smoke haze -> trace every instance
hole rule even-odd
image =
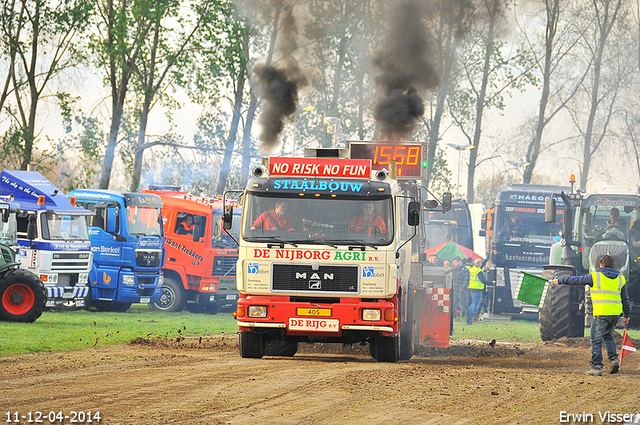
[[[430,63],[433,47],[430,34],[424,23],[424,8],[420,2],[413,0],[403,0],[398,2],[397,7],[392,7],[393,13],[390,17],[389,30],[373,60],[374,65],[378,70],[376,81],[380,91],[378,100],[373,109],[373,113],[381,131],[382,138],[392,141],[406,140],[412,133],[417,121],[425,112],[423,101],[418,92],[434,88],[438,83],[438,77],[434,67]]]
[[[255,65],[254,74],[257,84],[258,96],[261,100],[261,111],[258,119],[261,129],[259,138],[261,143],[260,149],[265,152],[272,152],[279,146],[279,136],[283,130],[286,121],[291,119],[298,106],[300,89],[307,85],[307,79],[302,73],[295,55],[298,48],[297,40],[298,31],[292,7],[286,11],[283,23],[277,37],[276,49],[282,56],[276,65],[272,65],[269,60],[263,64]],[[283,10],[280,5],[274,9],[276,15]]]

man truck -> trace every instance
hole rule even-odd
[[[73,200],[64,195],[60,190],[38,172],[32,171],[4,171],[0,175],[0,195],[12,196],[20,206],[20,211],[17,216],[17,236],[19,248],[17,258],[23,267],[37,275],[45,285],[47,300],[46,307],[69,308],[83,307],[89,291],[88,280],[92,262],[91,244],[88,235],[85,217],[93,214],[84,208],[75,206]]]
[[[164,238],[161,216],[162,200],[156,195],[93,189],[83,189],[70,192],[69,196],[76,198],[76,205],[81,206],[94,213],[88,220],[89,234],[93,256],[92,268],[89,277],[90,287],[88,304],[101,311],[127,311],[132,303],[151,303],[159,301],[162,294],[162,284],[163,278],[161,267],[163,262]]]
[[[411,242],[420,219],[420,204],[401,192],[395,167],[374,169],[370,159],[350,159],[348,149],[309,149],[308,158],[270,158],[267,165],[256,168],[244,191],[237,264],[237,287],[240,293],[236,314],[239,331],[239,349],[241,357],[260,358],[266,355],[295,355],[299,342],[369,343],[371,356],[378,361],[393,362],[410,358],[413,354],[414,335],[413,296],[409,283],[414,268],[411,263]],[[224,218],[226,229],[233,225],[232,207],[226,207]]]
[[[545,200],[569,187],[539,185],[515,184],[501,190],[496,197],[493,207],[486,211],[482,223],[482,228],[485,232],[487,247],[487,260],[491,260],[496,266],[491,271],[490,281],[496,281],[495,286],[489,287],[490,312],[494,314],[508,313],[517,314],[524,312],[537,313],[537,307],[522,302],[514,298],[521,270],[541,276],[543,265],[548,264],[550,249],[555,239],[559,238],[560,224],[544,222]],[[561,204],[557,214],[562,214]]]

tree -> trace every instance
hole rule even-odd
[[[51,87],[53,82],[66,71],[79,65],[84,58],[83,50],[80,46],[93,4],[91,0],[75,0],[62,2],[43,0],[22,1],[18,3],[12,0],[4,2],[0,17],[0,41],[3,54],[7,60],[8,71],[0,97],[0,106],[10,117],[12,124],[5,140],[13,143],[13,152],[21,155],[20,168],[25,170],[32,161],[37,137],[37,125],[38,109],[43,98],[52,94]],[[9,94],[15,99],[9,103]]]
[[[146,132],[149,113],[155,103],[162,100],[163,95],[182,79],[183,74],[191,70],[192,58],[197,50],[204,48],[203,43],[221,36],[222,31],[214,26],[219,16],[228,17],[232,12],[230,4],[224,1],[215,2],[208,0],[196,4],[186,13],[177,0],[153,1],[145,16],[149,21],[150,35],[143,40],[144,46],[139,55],[139,59],[133,65],[136,75],[136,85],[139,89],[141,101],[139,108],[139,130],[135,152],[131,188],[134,192],[139,188],[144,150],[161,142],[158,141],[147,143]],[[171,25],[172,21],[179,25]],[[218,92],[212,87],[213,93]]]

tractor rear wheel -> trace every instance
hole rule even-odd
[[[22,322],[33,322],[40,317],[45,307],[46,301],[46,293],[43,282],[34,274],[26,270],[20,269],[15,269],[7,272],[0,280],[0,319],[5,321]]]
[[[541,339],[547,341],[564,337],[584,337],[584,331],[585,310],[584,305],[584,287],[573,285],[556,285],[548,284],[547,291],[543,304],[539,307],[539,323]],[[570,271],[565,270],[546,269],[541,276],[550,280],[555,276],[561,277],[574,275]]]

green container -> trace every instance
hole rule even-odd
[[[547,279],[527,272],[522,271],[519,279],[516,298],[521,301],[537,306],[540,304],[545,287],[548,281]]]

